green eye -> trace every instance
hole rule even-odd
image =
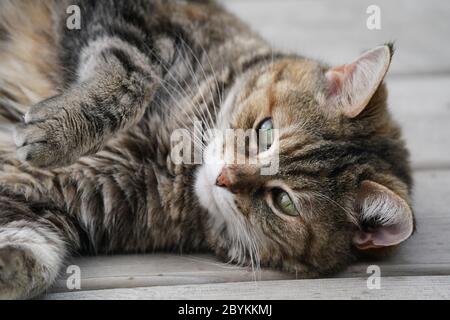
[[[258,136],[259,148],[260,152],[263,152],[269,150],[272,145],[274,141],[273,124],[272,119],[268,119],[264,120],[259,126],[258,131]]]
[[[281,209],[285,214],[289,215],[294,216],[298,215],[298,213],[291,198],[290,197],[287,192],[283,191],[276,193],[276,203],[280,210]]]

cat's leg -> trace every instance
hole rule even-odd
[[[15,160],[11,160],[1,141],[0,142],[0,299],[19,299],[30,298],[42,293],[54,282],[66,258],[71,252],[79,250],[81,245],[79,224],[76,219],[67,212],[61,195],[54,183],[52,174],[45,171],[39,171],[20,164]]]
[[[32,107],[24,117],[25,124],[17,129],[15,140],[18,158],[39,167],[57,167],[71,164],[76,161],[79,157],[95,153],[103,147],[109,138],[119,131],[127,129],[140,120],[153,94],[155,85],[150,65],[146,71],[142,62],[142,69],[133,62],[137,59],[131,56],[134,49],[130,49],[130,53],[106,46],[105,48],[93,49],[92,57],[88,58],[86,64],[93,64],[89,68],[92,75],[88,76],[84,81],[58,96],[46,100]]]
[[[71,250],[77,249],[79,241],[75,226],[63,213],[55,209],[50,209],[45,205],[7,196],[0,196],[0,299],[24,299],[34,297],[44,292],[54,281],[67,256]]]
[[[114,35],[110,36],[106,33],[102,36],[92,30],[92,37],[88,31],[78,35],[86,44],[70,57],[79,63],[74,69],[76,76],[69,88],[58,95],[34,105],[24,116],[24,125],[17,128],[15,139],[18,157],[38,167],[59,167],[71,164],[82,156],[93,154],[100,150],[112,136],[119,131],[128,129],[141,119],[163,77],[162,60],[151,56],[138,47],[140,43],[145,44],[145,35],[138,32],[134,34],[133,43]],[[107,22],[98,22],[92,28],[108,29]],[[69,42],[79,38],[75,36],[64,41]],[[85,30],[92,27],[86,21]]]

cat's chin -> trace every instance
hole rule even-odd
[[[243,262],[243,254],[239,248],[235,248],[234,242],[229,239],[237,239],[244,238],[239,243],[249,237],[242,232],[242,221],[243,217],[238,211],[235,205],[233,194],[224,188],[216,186],[216,179],[224,166],[220,161],[214,163],[203,164],[197,172],[195,184],[195,191],[200,204],[207,212],[209,228],[208,226],[208,233],[211,243],[215,246],[216,254],[220,255],[224,260]],[[223,233],[224,229],[227,232]]]

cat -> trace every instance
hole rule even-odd
[[[304,57],[275,50],[245,24],[213,1],[111,0],[107,1],[1,0],[0,5],[0,111],[2,122],[0,145],[0,298],[23,299],[39,296],[50,287],[70,255],[163,251],[180,252],[212,252],[222,259],[254,268],[269,267],[296,273],[300,277],[317,277],[337,272],[366,253],[388,251],[410,237],[415,227],[411,201],[412,180],[408,152],[399,129],[387,109],[387,90],[383,81],[393,57],[393,45],[381,45],[364,53],[353,62],[335,67]],[[172,134],[181,128],[192,130],[195,122],[200,122],[202,129],[240,129],[253,131],[264,138],[256,158],[279,159],[276,173],[263,176],[260,165],[224,161],[228,146],[207,134],[193,144],[202,147],[202,163],[174,163]],[[79,29],[67,28],[68,5],[79,7],[81,20]]]

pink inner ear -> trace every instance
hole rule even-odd
[[[409,236],[409,232],[408,227],[404,226],[404,227],[397,225],[393,225],[391,226],[384,226],[375,230],[371,232],[358,231],[353,240],[357,248],[362,250],[374,248],[379,248],[397,245]]]
[[[413,215],[409,206],[406,201],[389,189],[375,182],[366,180],[361,183],[356,200],[356,207],[359,208],[357,213],[361,222],[362,227],[366,221],[377,221],[376,225],[367,230],[361,230],[356,233],[353,239],[355,246],[360,249],[378,248],[398,245],[409,237],[413,231]]]
[[[328,103],[339,109],[342,113],[348,117],[353,118],[359,115],[365,108],[381,83],[389,67],[391,56],[389,47],[385,46],[381,46],[371,50],[362,55],[354,62],[330,69],[325,74],[328,84],[327,93]]]
[[[331,69],[326,72],[326,77],[328,81],[328,97],[337,96],[341,94],[343,89],[344,82],[350,77],[352,77],[352,73],[353,73],[357,64],[353,63],[352,64],[344,65],[337,67]]]
[[[362,231],[358,231],[356,235],[354,236],[353,241],[355,245],[358,249],[368,249],[373,247],[373,241],[370,233],[367,233]]]

